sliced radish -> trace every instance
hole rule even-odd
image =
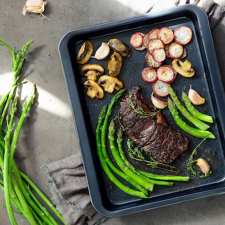
[[[148,48],[149,40],[149,35],[147,35],[150,33],[148,33],[146,34],[145,34],[143,42],[143,45],[146,47],[144,48]]]
[[[165,45],[165,48],[164,48],[166,55],[167,58],[171,58],[169,54],[169,45]]]
[[[192,31],[189,27],[185,26],[182,26],[180,27],[176,29],[175,28],[174,34],[176,42],[181,43],[179,44],[185,45],[189,43],[192,39]]]
[[[171,43],[169,46],[169,49],[168,49],[170,57],[173,58],[180,58],[183,54],[184,49],[182,45],[179,44],[174,42],[175,43]]]
[[[158,79],[167,83],[172,83],[174,80],[176,76],[174,73],[173,69],[171,68],[173,67],[167,66],[163,66],[159,67],[157,71],[157,75]]]
[[[153,92],[157,95],[161,97],[165,97],[168,96],[169,92],[168,94],[168,89],[170,85],[168,83],[158,80],[153,84],[152,89],[153,87]]]
[[[158,34],[158,38],[165,44],[168,44],[172,42],[174,38],[174,35],[172,29],[171,29],[167,27],[163,27],[165,28],[161,28]]]
[[[154,39],[158,39],[158,37],[159,29],[155,29],[151,30],[148,34],[148,39],[150,40]]]
[[[161,40],[157,39],[153,39],[149,41],[148,48],[149,52],[152,53],[154,49],[157,49],[164,48],[164,45]]]
[[[143,69],[142,72],[142,79],[146,82],[152,83],[156,81],[157,79],[157,75],[156,70],[150,67],[147,67]]]
[[[156,68],[160,67],[162,63],[156,61],[150,53],[147,53],[146,56],[146,61],[148,65],[149,66],[155,68]]]
[[[142,46],[143,44],[144,34],[140,32],[137,32],[133,34],[130,39],[130,43],[134,48],[138,48]]]
[[[138,48],[134,48],[136,49],[134,50],[141,51],[145,50],[145,46],[142,46]]]
[[[163,62],[166,58],[166,54],[164,49],[162,48],[160,49],[154,49],[152,53],[152,55],[155,61],[159,62]]]
[[[181,59],[183,59],[187,57],[187,51],[184,47],[183,53],[181,57]]]
[[[168,103],[167,101],[163,100],[162,100],[159,98],[153,95],[155,94],[153,92],[151,95],[151,100],[153,104],[155,107],[155,108],[159,109],[163,109],[167,107]]]

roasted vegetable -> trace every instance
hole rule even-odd
[[[157,96],[164,97],[168,96],[169,92],[168,94],[168,87],[171,86],[167,83],[160,80],[157,80],[153,85],[152,87],[153,91]]]
[[[199,158],[196,160],[196,164],[204,175],[204,176],[208,176],[210,173],[210,166],[208,162],[204,159],[203,158]]]
[[[182,26],[176,29],[175,30],[174,32],[175,40],[177,43],[184,45],[188,44],[192,39],[192,30],[188,27],[186,26]]]
[[[109,61],[108,62],[108,72],[110,76],[115,76],[119,75],[120,72],[122,67],[123,60],[120,54],[116,52],[114,52],[110,57]]]
[[[174,35],[172,29],[171,29],[167,27],[162,27],[164,28],[161,28],[158,34],[159,39],[165,44],[168,44],[172,42],[174,38]]]
[[[104,92],[103,90],[95,81],[91,80],[86,80],[84,84],[87,89],[87,94],[86,92],[87,96],[88,96],[93,99],[93,98],[102,99],[104,96]]]
[[[130,39],[130,43],[135,49],[138,48],[142,47],[144,39],[144,34],[140,32],[137,32],[133,34]]]
[[[207,130],[209,127],[209,125],[203,122],[197,118],[195,117],[190,113],[189,112],[183,105],[177,96],[175,92],[172,87],[170,87],[168,88],[169,94],[170,96],[176,106],[183,116],[190,122],[195,126],[202,130]]]
[[[109,55],[110,51],[109,45],[107,43],[103,42],[99,48],[97,50],[95,54],[94,58],[98,60],[102,60],[104,59]]]
[[[88,70],[99,72],[97,73],[102,74],[104,73],[104,69],[101,65],[97,64],[86,64],[82,66],[81,69],[81,73],[84,74],[88,71],[90,71]]]
[[[153,83],[157,81],[157,74],[155,69],[150,67],[145,67],[142,71],[142,79],[146,82]]]
[[[162,100],[158,98],[155,96],[154,97],[154,93],[152,93],[151,96],[151,100],[153,104],[155,107],[155,108],[159,109],[163,109],[167,107],[168,104],[167,101]]]
[[[104,75],[100,77],[98,81],[99,85],[101,85],[106,92],[111,93],[115,90],[119,90],[123,87],[123,83],[119,80],[117,78],[106,75]]]
[[[182,99],[185,104],[185,105],[188,110],[192,115],[200,120],[210,123],[213,123],[213,119],[212,116],[199,112],[196,108],[192,105],[190,100],[185,92],[182,92]]]
[[[91,42],[89,41],[85,41],[81,46],[78,52],[76,60],[77,60],[77,63],[82,64],[84,64],[88,62],[91,57],[91,56],[93,52],[93,46]]]
[[[187,78],[193,77],[195,75],[195,71],[192,67],[192,65],[190,61],[186,60],[183,61],[178,59],[174,59],[172,62],[172,66],[175,71],[181,75]]]
[[[130,54],[130,50],[129,49],[123,42],[118,39],[114,38],[115,39],[110,39],[108,43],[111,48],[115,51],[119,53],[124,57],[128,56]]]
[[[88,79],[86,80],[91,80],[96,81],[97,80],[97,76],[100,74],[96,71],[94,70],[90,70],[88,71],[83,75]]]
[[[191,88],[190,88],[188,93],[188,97],[192,103],[192,104],[197,105],[201,105],[205,103],[205,98],[204,98],[201,96],[200,95],[198,92]]]
[[[195,137],[200,138],[215,139],[215,135],[211,132],[210,131],[206,131],[194,128],[189,125],[180,118],[179,114],[175,105],[169,97],[168,103],[168,107],[171,114],[174,120],[178,127],[187,133]]]

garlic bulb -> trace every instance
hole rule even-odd
[[[27,11],[29,13],[44,14],[43,13],[45,9],[45,5],[46,7],[47,1],[45,0],[27,0],[23,8],[22,14],[25,15],[26,15]]]
[[[207,176],[210,172],[210,168],[209,164],[206,160],[202,158],[198,158],[196,162],[196,164],[204,175]]]
[[[205,98],[204,98],[201,96],[200,95],[198,92],[191,88],[190,87],[188,94],[188,96],[191,102],[195,105],[200,105],[205,103]]]
[[[95,54],[94,58],[98,60],[102,60],[104,59],[109,55],[110,51],[109,45],[107,43],[103,42],[99,48],[97,50]]]

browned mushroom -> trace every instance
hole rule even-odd
[[[110,57],[110,58],[108,62],[108,72],[110,76],[116,76],[120,73],[122,66],[122,62],[123,64],[122,58],[120,54],[116,52],[114,52]]]
[[[91,42],[89,41],[85,41],[81,46],[78,52],[76,60],[77,60],[77,63],[82,64],[84,64],[88,62],[91,57],[91,56],[93,52],[93,46]]]
[[[115,90],[119,90],[123,87],[123,83],[115,77],[113,77],[106,75],[104,75],[99,78],[98,82],[103,88],[106,92],[111,93]]]
[[[102,99],[104,96],[104,92],[103,90],[95,81],[91,80],[86,80],[84,84],[87,89],[87,93],[86,91],[87,96],[88,96],[93,99],[93,98]]]

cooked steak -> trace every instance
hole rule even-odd
[[[188,138],[179,131],[174,129],[167,124],[162,114],[156,114],[153,107],[149,106],[145,103],[139,87],[135,87],[123,98],[120,104],[120,108],[119,113],[120,122],[127,135],[136,145],[142,149],[147,153],[151,155],[151,157],[157,161],[164,163],[171,163],[181,154],[188,149]]]

